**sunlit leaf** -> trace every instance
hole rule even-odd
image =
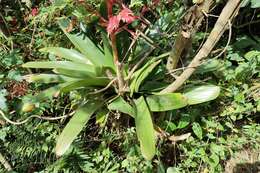
[[[62,75],[50,74],[29,74],[31,75],[26,75],[22,77],[28,82],[43,83],[49,84],[50,83],[59,83],[71,81],[76,79],[68,77]]]
[[[188,106],[187,98],[181,94],[179,93],[168,93],[170,94],[157,95],[153,95],[146,97],[147,103],[151,111],[157,112],[173,110],[174,109],[178,109],[186,106],[187,104]]]
[[[57,56],[63,58],[67,60],[69,60],[77,63],[92,64],[86,57],[86,56],[83,55],[77,51],[72,49],[68,49],[60,47],[47,47],[42,49],[39,51],[46,52],[56,55],[54,56]]]
[[[216,154],[214,153],[213,152],[209,158],[209,163],[212,168],[216,167],[219,163],[219,156]]]
[[[200,65],[196,71],[196,73],[202,74],[205,73],[209,72],[214,71],[221,68],[222,66],[223,68],[223,65],[221,61],[216,59],[212,59],[214,60],[210,60],[205,63],[204,62],[201,66]]]
[[[219,96],[220,92],[220,87],[213,85],[205,85],[203,86],[199,86],[190,88],[189,90],[184,93],[184,97],[185,95],[188,99],[188,104],[190,105],[199,104],[201,103],[210,101],[215,99]]]
[[[78,80],[71,82],[60,90],[63,92],[68,92],[73,90],[87,87],[91,87],[95,86],[96,87],[100,86],[104,86],[108,84],[108,79],[104,78],[87,78],[89,79],[79,80]]]
[[[135,111],[132,106],[127,103],[122,97],[118,97],[118,98],[108,105],[108,109],[112,110],[116,110],[123,113],[127,114],[133,117],[135,117],[135,113],[136,115]]]
[[[54,73],[59,74],[70,77],[76,78],[83,79],[91,77],[89,74],[89,72],[77,70],[75,69],[76,70],[71,70],[65,69],[57,68],[53,70]]]
[[[258,0],[251,0],[251,8],[259,8],[260,6],[260,1]]]
[[[101,109],[97,112],[96,113],[96,124],[99,124],[100,127],[104,127],[106,125],[109,113],[109,110],[104,108],[105,109]]]
[[[108,67],[113,68],[111,69],[115,69],[114,65],[112,52],[111,47],[109,43],[109,41],[105,33],[103,31],[102,36],[102,38],[104,50],[105,62],[105,63],[107,66]]]
[[[194,122],[192,125],[192,129],[196,136],[200,139],[202,139],[202,129],[199,123]]]
[[[138,139],[139,140],[142,154],[145,159],[150,160],[154,157],[155,153],[155,144],[156,146],[155,136],[152,119],[150,114],[149,109],[143,97],[140,97],[139,99],[135,101],[137,112],[135,119],[136,130]]]
[[[99,103],[96,101],[92,101],[85,104],[85,105],[77,109],[76,112],[65,127],[62,132],[58,138],[55,150],[57,156],[60,156],[64,154],[70,146],[73,141],[81,131],[84,127],[90,118],[93,113],[99,108],[100,104],[100,101]]]
[[[142,84],[145,79],[152,71],[161,61],[160,60],[155,62],[152,60],[148,62],[143,66],[143,67],[134,73],[133,78],[130,85],[130,91],[132,96],[133,92],[138,92],[139,90],[140,85]]]
[[[45,100],[47,99],[51,99],[56,96],[59,95],[61,88],[66,87],[64,86],[68,85],[68,83],[61,83],[63,84],[56,85],[47,89],[46,89],[42,91],[38,94],[32,97],[37,101],[40,102]]]
[[[96,68],[91,65],[79,63],[76,63],[68,61],[45,61],[39,62],[41,61],[37,61],[35,62],[28,62],[22,65],[23,67],[32,68],[52,69],[61,68],[59,69],[74,70],[83,71],[88,73],[90,77],[91,76],[95,76],[96,74]]]
[[[182,129],[186,127],[190,124],[191,118],[189,114],[182,114],[180,119],[178,123],[177,129]]]
[[[66,31],[67,28],[69,24],[69,21],[64,19],[59,21],[59,24],[61,28],[66,35],[74,45],[77,49],[79,49],[82,54],[83,54],[94,64],[101,67],[106,65],[105,62],[105,57],[103,53],[101,51],[87,36],[81,35],[71,34]]]

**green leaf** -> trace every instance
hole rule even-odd
[[[89,76],[96,76],[96,69],[91,65],[79,63],[76,63],[68,61],[48,61],[42,62],[39,61],[35,62],[28,62],[22,65],[23,67],[30,68],[54,69],[58,68],[62,69],[71,70],[82,71],[87,72]]]
[[[136,82],[135,87],[135,92],[138,92],[139,90],[140,85],[142,84],[145,79],[152,71],[161,61],[160,59],[159,61],[155,62],[152,64],[146,69],[141,73]]]
[[[24,79],[29,82],[42,83],[48,84],[51,83],[59,83],[71,81],[76,79],[68,77],[62,75],[50,74],[29,74],[31,75],[27,75],[23,76]]]
[[[202,129],[199,123],[194,122],[192,125],[192,129],[196,136],[200,139],[202,139]]]
[[[177,129],[182,129],[186,127],[190,124],[191,118],[189,114],[182,114],[181,118],[178,124]]]
[[[174,167],[168,167],[166,173],[179,173],[180,172],[178,168]]]
[[[210,166],[214,168],[215,167],[219,164],[219,156],[214,153],[213,152],[209,158],[209,162]]]
[[[100,127],[105,127],[105,125],[106,125],[109,113],[109,110],[107,109],[101,109],[97,112],[96,113],[96,124],[99,124]]]
[[[241,7],[244,7],[248,5],[250,1],[251,0],[243,0],[241,3]]]
[[[162,60],[159,60],[155,62],[154,63],[154,59],[152,59],[152,60],[148,62],[140,69],[135,72],[133,76],[133,79],[130,85],[130,89],[131,95],[135,92],[138,92],[139,90],[139,88],[142,83],[145,79],[152,71],[161,61]]]
[[[33,100],[34,99],[39,102],[40,102],[47,99],[51,99],[55,96],[57,96],[60,92],[61,88],[66,87],[64,86],[68,85],[68,83],[64,83],[62,84],[56,85],[47,89],[46,89],[35,96],[33,96]]]
[[[244,56],[249,62],[250,60],[251,59],[255,57],[260,56],[260,51],[257,51],[253,50],[255,51],[250,51],[245,54]]]
[[[76,70],[71,70],[65,69],[57,68],[53,70],[54,73],[70,77],[74,78],[85,79],[83,78],[88,78],[90,77],[89,72]]]
[[[68,84],[69,85],[64,86],[61,90],[63,92],[68,92],[73,90],[87,87],[98,86],[103,86],[107,85],[109,81],[107,80],[109,79],[103,78],[87,78],[89,79],[79,80],[73,81]]]
[[[89,60],[83,55],[77,51],[72,49],[68,49],[60,47],[46,47],[48,48],[44,48],[39,51],[45,52],[49,52],[47,53],[54,54],[56,56],[64,58],[64,59],[72,61],[78,63],[90,64],[90,65],[92,64],[90,60]]]
[[[118,98],[108,105],[108,109],[111,110],[116,110],[129,115],[133,117],[135,117],[135,113],[136,115],[135,111],[132,106],[127,103],[122,97],[118,97]]]
[[[188,105],[187,98],[182,95],[183,94],[177,93],[168,93],[170,94],[154,95],[149,96],[146,98],[147,102],[147,103],[151,111],[155,112],[159,112],[172,110],[177,109],[184,107]]]
[[[222,66],[223,68],[223,64],[220,60],[214,59],[212,60],[210,60],[205,63],[204,62],[201,66],[200,65],[196,71],[196,73],[201,74],[213,71],[217,71],[216,70],[221,68]]]
[[[189,90],[184,93],[184,97],[185,95],[188,99],[188,104],[191,105],[199,104],[201,103],[210,101],[215,99],[219,96],[220,92],[220,87],[213,85],[207,85],[203,86],[199,86],[190,88]]]
[[[109,43],[109,41],[105,33],[103,31],[102,34],[102,38],[104,50],[105,62],[106,65],[114,70],[115,70],[115,66],[113,61],[113,57],[111,47]]]
[[[260,1],[258,0],[251,0],[251,8],[259,8],[260,6]]]
[[[136,130],[138,139],[139,140],[142,154],[145,159],[150,160],[154,157],[155,153],[155,146],[156,142],[155,140],[155,136],[152,119],[147,105],[145,101],[144,97],[141,97],[137,100],[135,100],[136,110],[137,108],[137,113],[135,119]]]
[[[73,141],[81,131],[90,118],[93,113],[99,108],[100,104],[100,102],[94,101],[90,101],[83,106],[78,108],[73,116],[65,127],[62,132],[58,138],[55,150],[57,156],[60,156],[64,154],[67,150]]]
[[[73,34],[69,34],[66,30],[69,24],[69,21],[64,19],[59,21],[59,24],[61,28],[66,35],[78,50],[83,54],[94,64],[101,67],[107,65],[106,63],[105,65],[105,57],[103,53],[100,50],[87,36],[81,35],[81,36]]]

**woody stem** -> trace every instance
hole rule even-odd
[[[116,38],[115,34],[111,34],[110,37],[111,37],[112,47],[114,62],[114,63],[116,67],[116,72],[118,83],[118,91],[121,96],[124,92],[124,89],[125,83],[122,70],[122,65],[119,61],[118,54],[118,52],[116,44]]]

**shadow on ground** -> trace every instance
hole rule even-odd
[[[260,173],[260,161],[252,163],[247,163],[237,164],[233,169],[233,173]]]

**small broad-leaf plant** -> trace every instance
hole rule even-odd
[[[121,61],[124,57],[119,57],[118,49],[117,36],[120,32],[126,31],[131,36],[135,36],[133,31],[127,26],[136,20],[141,20],[124,4],[120,1],[112,0],[106,0],[107,16],[106,18],[99,14],[99,22],[100,26],[105,27],[107,32],[101,29],[103,46],[95,44],[89,37],[77,34],[66,32],[69,25],[69,20],[64,19],[59,21],[59,25],[65,34],[75,47],[75,49],[70,49],[59,47],[47,47],[40,50],[49,53],[59,57],[59,60],[49,61],[37,61],[24,63],[22,67],[29,68],[52,69],[52,73],[46,73],[26,75],[25,78],[30,82],[49,84],[56,84],[51,87],[43,91],[34,97],[37,101],[42,101],[47,98],[51,98],[61,92],[66,93],[76,90],[84,90],[82,97],[82,102],[77,107],[74,114],[67,124],[58,138],[55,151],[58,156],[63,155],[68,149],[77,136],[84,128],[90,117],[95,115],[96,112],[106,107],[112,111],[118,111],[124,114],[131,116],[135,121],[137,137],[140,143],[141,153],[145,159],[150,160],[154,157],[156,150],[156,137],[152,118],[153,112],[164,112],[182,108],[188,105],[193,105],[209,101],[218,97],[221,88],[213,85],[198,86],[183,93],[174,93],[160,94],[147,90],[140,92],[148,76],[153,73],[162,62],[160,57],[154,57],[143,63],[141,67],[130,69]],[[117,7],[119,13],[113,14],[113,7]],[[114,95],[113,99],[109,101],[110,95]]]

